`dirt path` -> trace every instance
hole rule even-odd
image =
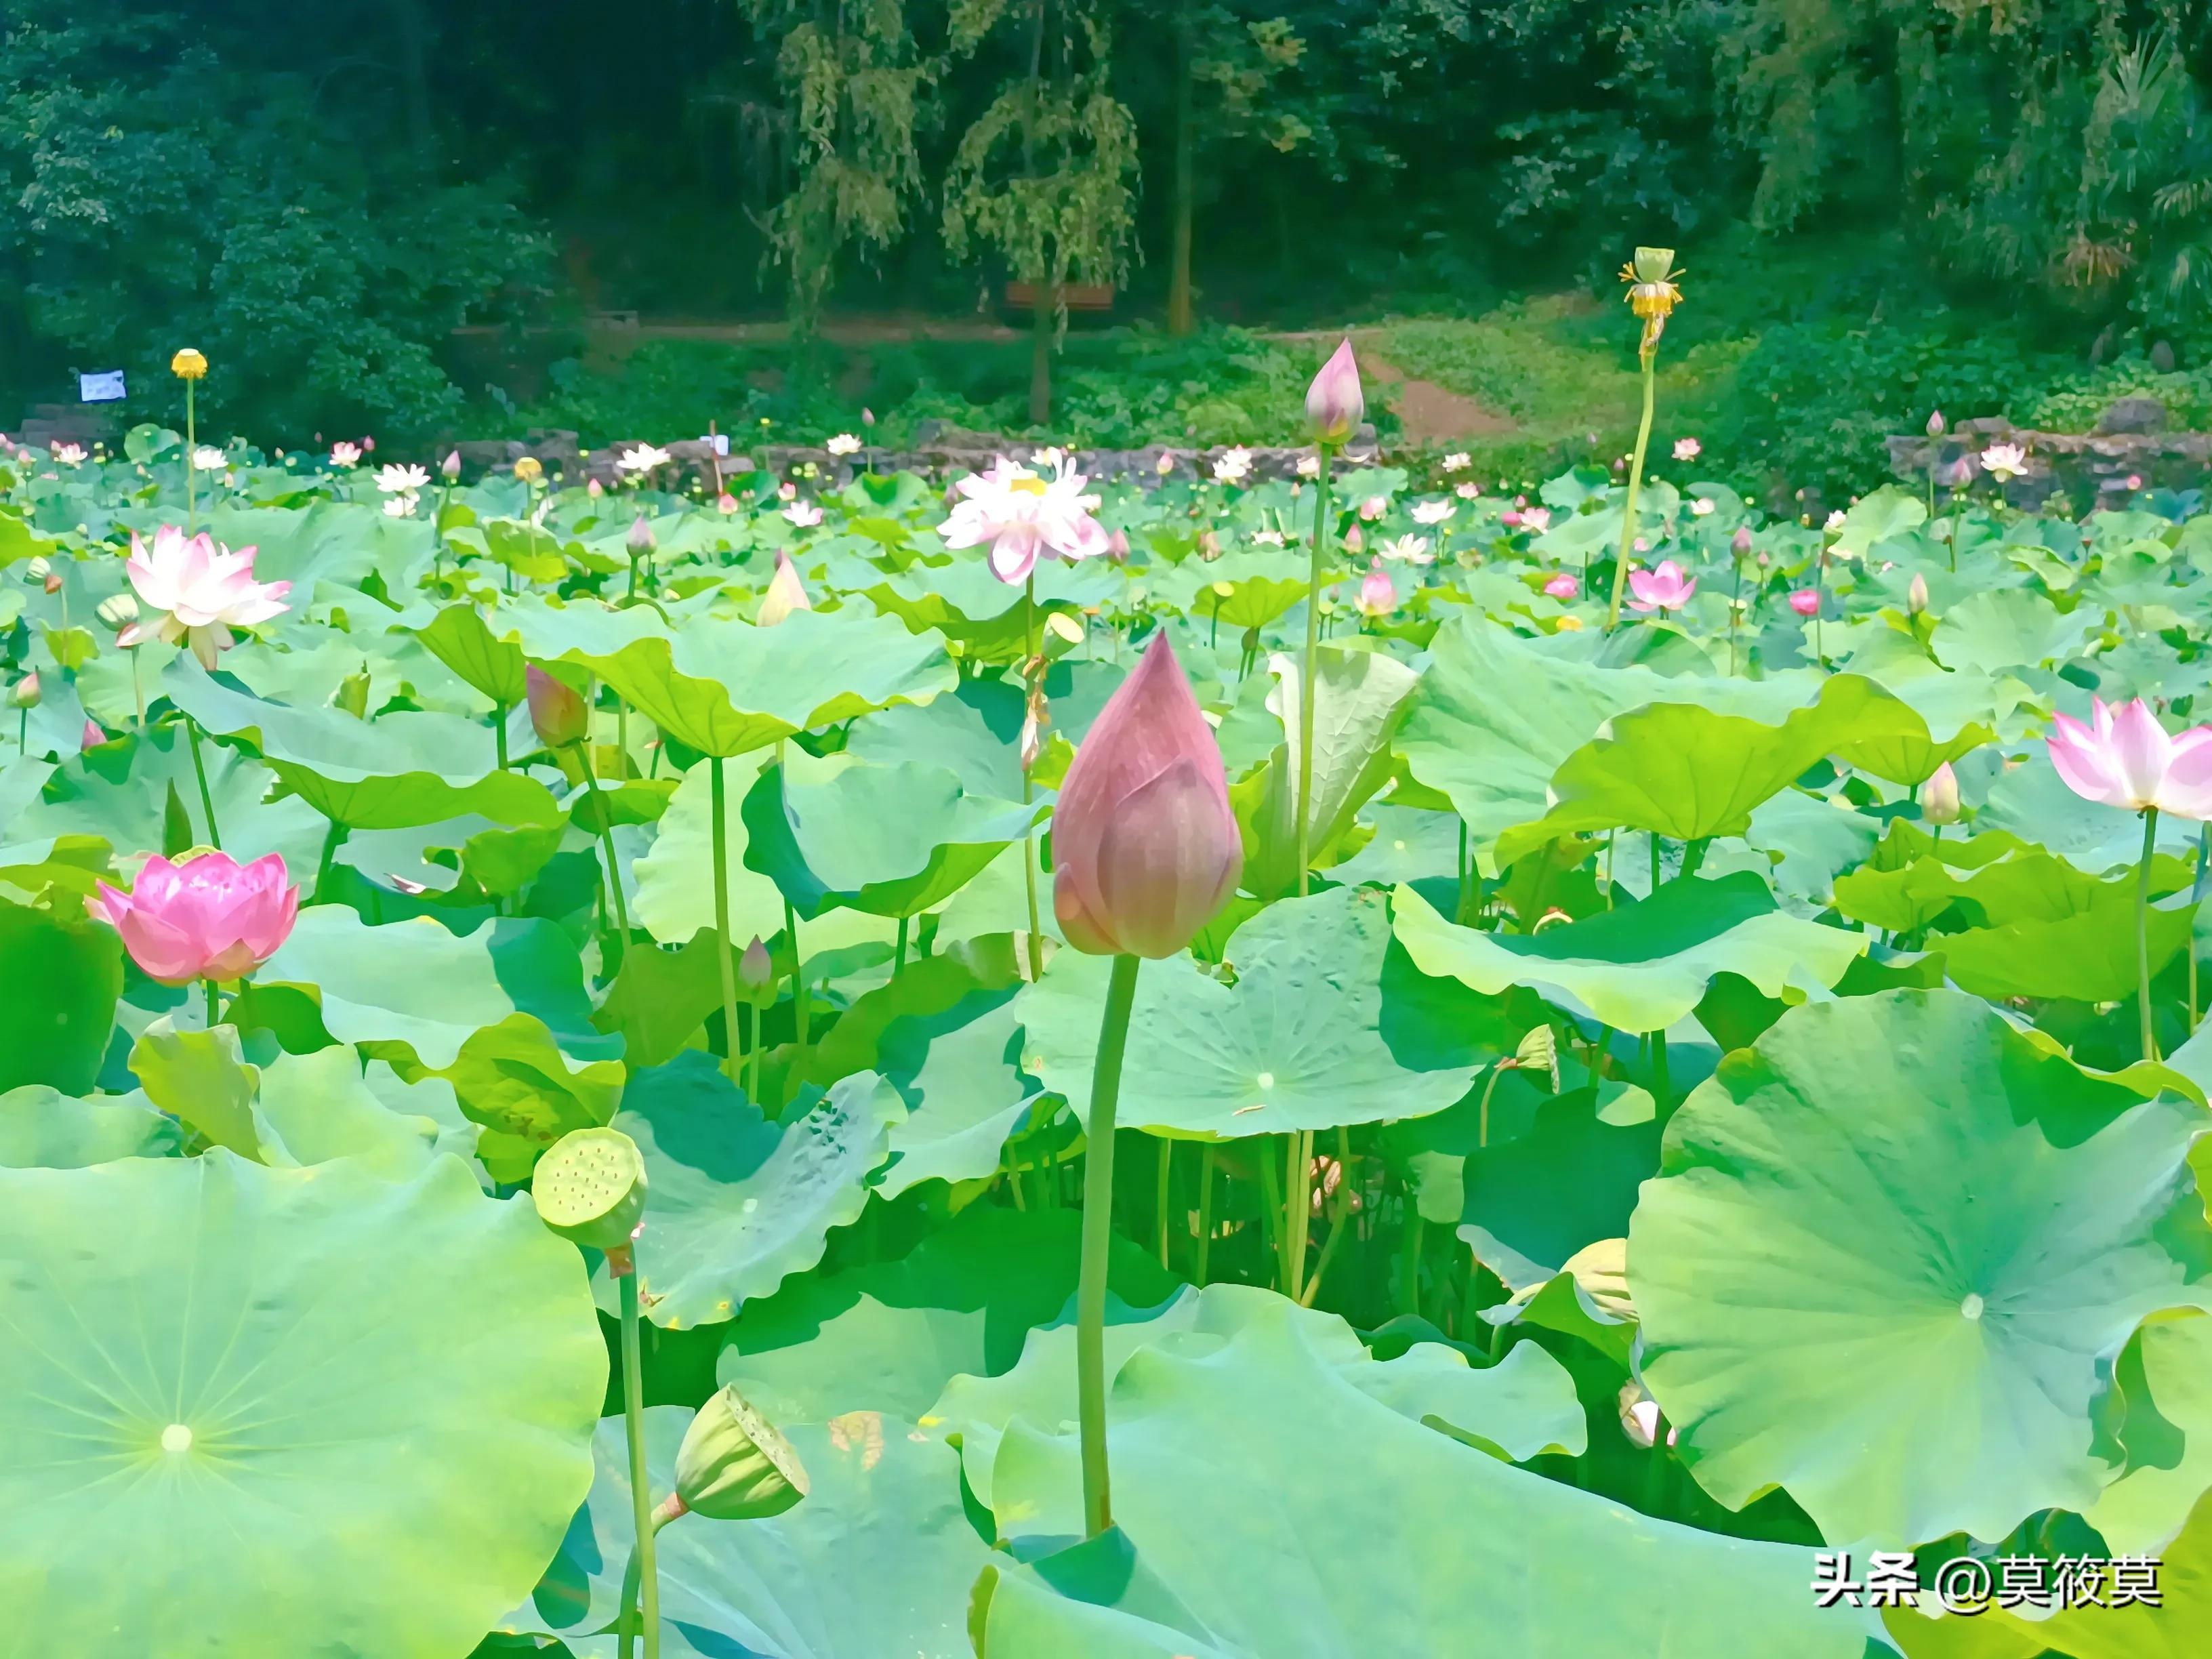
[[[1407,440],[1418,443],[1442,443],[1461,439],[1496,436],[1516,431],[1516,422],[1469,398],[1428,380],[1412,377],[1381,354],[1381,330],[1353,330],[1351,337],[1366,380],[1386,386],[1385,404],[1397,416]],[[1285,343],[1305,343],[1318,351],[1333,349],[1337,335],[1325,331],[1301,331],[1269,336]]]

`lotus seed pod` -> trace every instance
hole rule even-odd
[[[1542,1072],[1548,1075],[1554,1092],[1559,1091],[1559,1076],[1555,1033],[1547,1024],[1531,1029],[1521,1040],[1516,1048],[1516,1058],[1519,1068]]]
[[[765,1519],[791,1509],[809,1493],[809,1480],[797,1453],[779,1431],[744,1400],[733,1385],[725,1385],[702,1406],[688,1430],[678,1454],[675,1468],[676,1496],[689,1510],[714,1520]]]
[[[119,633],[138,619],[138,607],[134,595],[128,592],[123,592],[111,596],[98,605],[95,613],[100,622],[111,630]]]
[[[173,374],[181,379],[197,380],[206,376],[209,366],[206,357],[198,349],[186,348],[178,350],[173,356],[171,367]]]
[[[592,1127],[570,1132],[538,1162],[532,1181],[532,1198],[543,1219],[552,1231],[581,1245],[607,1252],[626,1249],[641,1224],[647,1199],[647,1179],[640,1152],[628,1135],[610,1127]]]

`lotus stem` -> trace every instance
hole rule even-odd
[[[737,1081],[737,1046],[738,1036],[736,981],[729,910],[729,885],[726,839],[726,794],[723,757],[709,757],[713,879],[718,962],[727,1055],[726,1070],[732,1082]]]
[[[617,967],[627,951],[630,932],[620,870],[611,835],[611,827],[587,745],[580,739],[574,746],[592,803],[605,863],[607,885],[614,912],[617,938]],[[736,1039],[735,1023],[731,1021],[727,1040],[734,1045]],[[726,906],[718,910],[718,927],[726,921]],[[718,899],[726,899],[726,880],[719,884]],[[718,824],[716,848],[718,858],[722,854]]]
[[[217,982],[211,977],[204,981],[204,986],[209,1029],[212,1030],[220,1021],[220,994]]]
[[[788,1074],[787,1101],[795,1097],[804,1073],[808,1045],[811,1015],[809,986],[804,973],[795,912],[787,899],[784,908],[785,927],[793,961],[793,988],[794,1032],[793,1060]]]
[[[1610,599],[1606,629],[1609,633],[1617,629],[1635,538],[1641,480],[1655,412],[1656,340],[1647,332],[1639,348],[1642,388],[1642,414],[1633,451],[1625,501],[1623,532]]]
[[[494,727],[497,769],[502,772],[507,771],[511,766],[508,750],[507,725],[512,705],[501,702],[496,708]]]
[[[1200,1159],[1198,1234],[1193,1278],[1194,1283],[1202,1288],[1206,1282],[1212,1222],[1212,1201],[1216,1148],[1210,1140],[1202,1148]]]
[[[217,851],[223,851],[214,805],[202,755],[199,728],[196,720],[187,714],[185,721],[198,789],[207,824],[210,847]]]
[[[343,837],[343,826],[337,819],[332,819],[325,836],[316,876],[314,889],[315,902],[327,902],[325,890],[332,872],[336,852]]]
[[[624,1416],[632,1496],[635,1546],[639,1571],[644,1659],[658,1659],[659,1646],[658,1587],[653,1524],[642,1423],[642,1377],[639,1304],[634,1255],[628,1247],[609,1256],[610,1269],[619,1286],[619,1299]],[[625,1617],[620,1638],[623,1659],[629,1659],[633,1632]]]
[[[1158,1257],[1164,1271],[1170,1268],[1170,1204],[1172,1167],[1172,1141],[1163,1135],[1158,1140],[1156,1204],[1158,1228]]]
[[[2136,912],[2136,937],[2142,1058],[2149,1062],[2160,1059],[2154,1035],[2148,937],[2149,893],[2158,813],[2155,806],[2144,809],[2144,836],[2138,878]]]
[[[1397,1301],[1400,1313],[1418,1318],[1420,1311],[1419,1295],[1420,1261],[1424,1239],[1425,1222],[1418,1209],[1416,1197],[1409,1187],[1405,1194]]]
[[[1024,830],[1023,859],[1028,924],[1026,947],[1031,983],[1042,977],[1042,948],[1037,878],[1037,849],[1034,823]],[[1035,578],[1033,568],[1024,590],[1024,722],[1029,718],[1031,689],[1025,682],[1033,665],[1036,678],[1034,691],[1040,697],[1042,693],[1043,667],[1036,660],[1041,650],[1036,637]],[[1024,803],[1027,806],[1033,799],[1031,766],[1025,744],[1022,758]]]
[[[1304,1261],[1310,1235],[1312,1203],[1312,1132],[1298,1131],[1291,1135],[1290,1157],[1291,1167],[1286,1172],[1285,1248],[1285,1294],[1294,1300],[1301,1300],[1305,1284]]]
[[[1103,1330],[1112,1217],[1115,1109],[1140,958],[1123,953],[1114,957],[1094,1067],[1087,1133],[1078,1305],[1077,1356],[1079,1425],[1086,1535],[1096,1537],[1112,1524],[1106,1438],[1106,1382],[1103,1361]]]
[[[197,520],[197,493],[196,487],[197,458],[195,380],[187,377],[185,381],[187,430],[185,453],[187,495],[187,537],[195,533]]]
[[[1320,445],[1314,527],[1311,542],[1305,635],[1300,687],[1298,777],[1296,795],[1297,828],[1297,893],[1302,897],[1310,893],[1311,839],[1310,810],[1312,789],[1316,660],[1319,639],[1320,598],[1327,538],[1334,446],[1325,443]]]

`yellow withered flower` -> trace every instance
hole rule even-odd
[[[536,483],[543,478],[543,465],[536,457],[524,456],[514,464],[513,473],[517,479],[527,484]]]
[[[170,365],[173,374],[179,378],[194,381],[207,375],[209,367],[208,361],[200,350],[191,348],[184,348],[174,353]]]
[[[1633,314],[1645,323],[1644,339],[1647,345],[1656,343],[1671,312],[1682,297],[1676,281],[1683,273],[1673,269],[1674,250],[1638,246],[1632,260],[1622,267],[1620,279],[1630,285],[1626,297]]]

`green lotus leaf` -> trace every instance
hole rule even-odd
[[[424,918],[373,927],[346,906],[322,905],[302,908],[291,935],[257,974],[257,985],[295,984],[316,1001],[330,1035],[342,1042],[370,1045],[380,1058],[398,1053],[433,1071],[453,1065],[467,1037],[520,1013],[539,1019],[568,1054],[592,1060],[619,1057],[619,1041],[593,1030],[575,948],[556,925],[540,920],[498,918],[461,937]]]
[[[152,1102],[208,1142],[257,1162],[264,1161],[253,1106],[261,1070],[244,1060],[240,1031],[234,1025],[178,1030],[168,1015],[150,1023],[131,1052],[130,1066]]]
[[[1566,644],[1531,641],[1480,616],[1469,616],[1448,623],[1431,642],[1431,658],[1397,742],[1414,780],[1444,793],[1468,825],[1471,847],[1486,873],[1496,873],[1495,843],[1502,831],[1543,817],[1553,775],[1572,753],[1595,737],[1606,721],[1650,703],[1672,702],[1698,704],[1713,714],[1776,725],[1806,700],[1797,681],[1719,679],[1674,682],[1645,667],[1603,667],[1574,658],[1574,635],[1557,636]]]
[[[934,905],[957,890],[1045,815],[1045,808],[966,795],[952,771],[923,761],[874,766],[837,754],[817,760],[795,750],[780,765],[764,769],[744,799],[747,863],[771,878],[802,918],[811,920],[831,907],[852,908],[883,916],[911,916]]]
[[[2016,736],[2014,714],[2029,693],[2018,680],[1965,672],[1940,673],[1931,671],[1875,675],[1885,689],[1921,718],[1919,729],[1900,720],[1896,727],[1853,737],[1838,744],[1835,753],[1845,764],[1899,785],[1917,785],[1933,775],[1938,768],[1992,740],[2002,730]]]
[[[785,1279],[819,1261],[830,1229],[857,1220],[868,1199],[867,1178],[886,1157],[886,1128],[903,1113],[896,1091],[872,1072],[843,1079],[809,1109],[793,1109],[786,1122],[773,1121],[724,1077],[714,1056],[693,1050],[631,1077],[612,1124],[635,1141],[645,1160],[651,1191],[646,1232],[636,1248],[641,1301],[655,1324],[673,1329],[729,1319],[746,1301],[771,1294]]]
[[[647,605],[617,611],[583,603],[565,607],[526,601],[499,611],[493,625],[535,660],[572,662],[597,674],[664,733],[704,754],[733,757],[800,732],[899,702],[925,702],[953,687],[957,675],[939,641],[910,633],[894,618],[869,616],[857,610],[798,611],[777,627],[765,629],[702,615],[689,615],[672,625]]]
[[[1200,626],[1236,630],[1266,627],[1305,600],[1310,586],[1309,556],[1304,552],[1248,544],[1229,551],[1218,560],[1185,559],[1152,578],[1158,598]]]
[[[179,656],[162,676],[161,690],[207,731],[240,738],[250,744],[290,790],[329,819],[359,830],[403,828],[476,813],[509,825],[557,823],[559,809],[543,783],[498,767],[490,729],[453,715],[403,711],[366,721],[333,708],[302,708],[264,701],[228,687],[203,672],[188,656]]]
[[[1948,990],[1893,992],[1795,1009],[1692,1094],[1669,1122],[1661,1177],[1646,1186],[1630,1231],[1630,1281],[1644,1324],[1643,1372],[1700,1485],[1731,1508],[1780,1483],[1832,1540],[1909,1545],[1960,1530],[1993,1540],[2043,1507],[2087,1508],[2112,1477],[2117,1455],[2106,1429],[2115,1362],[2142,1319],[2166,1308],[2212,1305],[2212,1237],[2186,1157],[2208,1121],[2202,1107],[2092,1077],[2021,1036],[1980,1000]]]
[[[1510,1289],[1517,1291],[1551,1279],[1579,1251],[1599,1240],[1623,1237],[1642,1182],[1658,1170],[1660,1127],[1655,1114],[1644,1121],[1617,1125],[1602,1121],[1597,1110],[1599,1091],[1593,1087],[1556,1097],[1540,1106],[1528,1130],[1518,1138],[1467,1154],[1459,1235]],[[1647,1113],[1654,1103],[1644,1094]]]
[[[0,980],[12,989],[0,999],[0,1092],[40,1083],[71,1095],[91,1091],[107,1049],[124,981],[122,943],[113,929],[84,914],[72,899],[64,897],[63,910],[0,901]]]
[[[664,1065],[703,1035],[703,1024],[720,1006],[720,956],[713,936],[702,934],[678,950],[635,942],[624,951],[616,980],[592,1019],[597,1029],[621,1036],[626,1060],[631,1066],[644,1068]]]
[[[865,1408],[908,1419],[922,1418],[955,1375],[1004,1373],[1018,1363],[1030,1329],[1063,1316],[1077,1290],[1080,1216],[1074,1209],[1018,1211],[975,1203],[902,1258],[833,1274],[788,1279],[775,1295],[744,1307],[716,1372],[779,1425],[825,1422],[844,1412]],[[1108,1285],[1115,1306],[1150,1309],[1168,1299],[1177,1284],[1148,1253],[1117,1236],[1109,1242]]]
[[[1908,489],[1887,483],[1853,502],[1844,514],[1843,523],[1836,533],[1833,550],[1838,556],[1862,558],[1879,542],[1906,534],[1927,521],[1929,511],[1919,495]]]
[[[2126,1409],[2118,1433],[2127,1455],[2124,1469],[2082,1514],[2115,1553],[2158,1553],[2182,1530],[2194,1505],[2212,1486],[2212,1318],[2189,1314],[2149,1319],[2139,1329],[2115,1373]]]
[[[965,1629],[969,1586],[991,1553],[963,1514],[957,1460],[940,1436],[893,1415],[857,1410],[823,1425],[778,1421],[811,1479],[808,1496],[785,1513],[763,1520],[720,1522],[689,1515],[663,1528],[657,1538],[662,1654],[672,1659],[844,1659],[896,1655],[901,1659],[973,1659]],[[499,1623],[503,1629],[562,1637],[578,1655],[614,1654],[614,1639],[593,1635],[614,1626],[633,1526],[627,1447],[620,1419],[609,1419],[596,1439],[592,1491],[530,1602]],[[682,1407],[656,1406],[644,1413],[648,1479],[656,1498],[672,1488],[676,1454],[693,1414]]]
[[[886,1200],[930,1179],[955,1182],[988,1177],[999,1170],[1004,1143],[1018,1130],[1041,1091],[1020,1068],[1023,1032],[1014,981],[975,990],[944,1011],[902,1016],[892,1021],[881,1036],[878,1064],[904,1101],[908,1115],[891,1127],[888,1143],[892,1159],[878,1186]]]
[[[1225,986],[1184,956],[1143,964],[1122,1072],[1116,1120],[1124,1126],[1224,1139],[1419,1116],[1447,1108],[1465,1093],[1475,1073],[1477,1047],[1504,1036],[1494,1013],[1449,982],[1422,977],[1392,952],[1383,894],[1348,887],[1274,904],[1237,929],[1229,944],[1237,982]],[[1028,1037],[1024,1067],[1087,1119],[1095,1052],[1110,960],[1063,950],[1018,1003]]]
[[[1484,995],[1524,985],[1565,1007],[1631,1034],[1668,1029],[1694,1010],[1716,975],[1738,975],[1766,996],[1792,1000],[1824,994],[1868,945],[1867,937],[1783,914],[1758,876],[1740,871],[1717,879],[1694,878],[1664,882],[1653,896],[1528,935],[1484,933],[1446,921],[1414,888],[1398,887],[1393,903],[1396,936],[1422,973],[1455,977]]]
[[[954,773],[966,794],[1010,801],[1020,798],[1023,781],[1018,750],[1024,702],[1019,687],[996,681],[976,679],[963,681],[953,692],[925,703],[898,704],[855,720],[849,730],[844,752],[876,766],[895,766],[919,755]],[[1047,677],[1048,694],[1053,690],[1053,676]]]
[[[981,1650],[994,1659],[1054,1659],[1071,1653],[1216,1653],[1243,1659],[1464,1653],[1474,1632],[1484,1650],[1587,1659],[1646,1659],[1654,1653],[1796,1655],[1855,1659],[1884,1652],[1874,1613],[1814,1606],[1810,1551],[1717,1535],[1644,1517],[1610,1501],[1524,1472],[1428,1426],[1409,1401],[1379,1398],[1364,1385],[1392,1367],[1352,1359],[1357,1342],[1269,1297],[1268,1306],[1233,1330],[1183,1349],[1174,1339],[1136,1350],[1113,1376],[1108,1403],[1115,1518],[1148,1571],[1059,1580],[1061,1592],[1196,1641],[1163,1647],[1084,1645],[1099,1628],[1079,1609],[1069,1622],[1001,1626],[993,1586],[982,1586]],[[991,1472],[992,1504],[1019,1559],[1079,1529],[1080,1480],[1076,1433],[1018,1416],[1005,1431]],[[1429,1387],[1451,1376],[1434,1363]],[[1054,1557],[1036,1570],[1051,1583]]]
[[[2075,654],[2094,627],[2097,616],[2087,609],[2062,613],[2042,595],[2023,588],[1995,587],[1979,590],[1942,612],[1929,646],[1936,658],[1947,668],[1996,674],[2007,670],[2053,665]]]
[[[349,1047],[335,1045],[306,1054],[280,1054],[261,1071],[253,1110],[261,1145],[260,1161],[276,1166],[304,1167],[349,1158],[391,1179],[404,1180],[415,1175],[438,1146],[441,1127],[434,1119],[388,1107],[365,1081],[360,1060]]]
[[[1165,1307],[1123,1317],[1105,1331],[1105,1367],[1110,1378],[1139,1351],[1158,1348],[1186,1359],[1229,1348],[1249,1326],[1286,1327],[1289,1340],[1377,1402],[1507,1461],[1523,1461],[1548,1451],[1580,1455],[1587,1438],[1583,1415],[1567,1371],[1537,1344],[1522,1344],[1497,1366],[1473,1370],[1459,1350],[1439,1342],[1418,1342],[1389,1363],[1378,1362],[1340,1317],[1304,1308],[1258,1287],[1221,1284],[1185,1290]],[[1030,1332],[1019,1364],[1001,1376],[954,1376],[925,1421],[943,1421],[960,1450],[969,1487],[987,1507],[998,1507],[993,1476],[1004,1435],[1017,1418],[1045,1431],[1074,1428],[1077,1393],[1075,1326],[1068,1322]]]
[[[475,605],[454,604],[441,610],[428,623],[415,629],[415,636],[444,664],[497,707],[511,708],[525,701],[526,662],[519,646],[497,636]]]
[[[143,1094],[72,1097],[41,1084],[15,1088],[0,1096],[0,1167],[79,1168],[127,1158],[161,1158],[175,1155],[181,1143],[176,1121],[153,1109]]]
[[[537,1158],[572,1129],[604,1125],[617,1109],[627,1074],[620,1060],[575,1059],[575,1043],[530,1013],[518,1013],[469,1034],[450,1064],[434,1068],[410,1058],[404,1043],[363,1043],[363,1051],[385,1057],[398,1078],[413,1085],[441,1081],[451,1088],[459,1109],[481,1129],[475,1151],[495,1179],[512,1184],[526,1180]]]
[[[462,1654],[535,1583],[591,1483],[589,1439],[606,1382],[605,1351],[574,1256],[524,1206],[489,1200],[457,1162],[434,1158],[410,1182],[392,1183],[349,1159],[306,1170],[265,1169],[218,1151],[198,1159],[129,1158],[87,1169],[0,1170],[1,1312],[14,1336],[0,1354],[0,1430],[12,1450],[0,1477],[0,1597],[25,1650],[93,1659],[143,1659],[152,1632],[165,1651],[297,1652],[305,1633],[330,1655]]]
[[[1552,805],[1537,822],[1508,830],[1498,838],[1495,855],[1501,867],[1564,836],[1620,828],[1643,830],[1684,842],[1747,833],[1753,810],[1846,742],[1928,741],[1927,724],[1914,710],[1870,679],[1839,674],[1824,683],[1817,700],[1771,725],[1689,703],[1662,703],[1626,713],[1607,721],[1595,738],[1565,758],[1551,781]]]
[[[934,632],[961,645],[964,654],[984,662],[1008,662],[1035,653],[1047,613],[1054,611],[1071,613],[1116,602],[1125,587],[1125,578],[1106,561],[1093,560],[1073,565],[1053,559],[1041,560],[1036,568],[1035,614],[1025,611],[1024,586],[1004,583],[991,574],[986,560],[966,552],[941,563],[919,562],[864,588],[866,598],[886,617],[896,617],[919,637]]]

